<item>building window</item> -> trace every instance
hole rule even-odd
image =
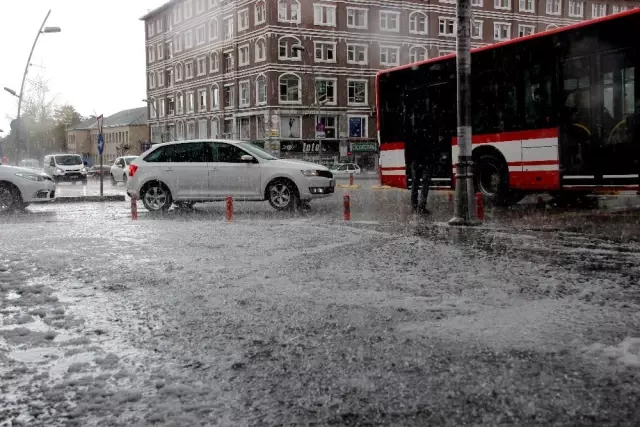
[[[224,19],[223,29],[224,35],[224,40],[228,40],[232,39],[234,34],[233,17],[228,17]]]
[[[205,89],[200,89],[198,92],[198,111],[201,112],[207,111],[207,90]]]
[[[518,37],[522,37],[527,36],[534,34],[535,26],[531,25],[525,25],[519,24],[518,27]]]
[[[596,3],[592,4],[592,18],[596,18],[605,16],[606,14],[606,4],[600,3]]]
[[[546,0],[546,14],[551,15],[560,15],[562,10],[561,5],[562,5],[561,0]]]
[[[519,11],[522,12],[535,13],[535,5],[534,0],[519,0]]]
[[[157,82],[157,86],[159,87],[163,87],[164,85],[165,75],[163,71],[158,71],[158,73],[157,78],[158,76]]]
[[[298,0],[278,0],[278,21],[288,23],[300,23],[300,4]]]
[[[192,113],[194,112],[195,104],[195,93],[192,91],[187,93],[187,113]]]
[[[155,87],[155,74],[156,73],[153,72],[149,73],[148,78],[149,78],[148,83],[149,88],[152,89]]]
[[[353,64],[357,64],[366,65],[368,62],[368,46],[361,44],[347,44],[347,63]]]
[[[323,26],[336,26],[336,6],[319,4],[314,4],[314,25]]]
[[[210,40],[214,40],[218,39],[219,35],[218,23],[217,19],[212,19],[209,23],[209,30]]]
[[[153,22],[149,22],[147,25],[147,28],[148,38],[150,38],[154,36],[154,24]]]
[[[497,9],[507,9],[505,10],[511,9],[511,0],[494,0],[494,8]]]
[[[256,117],[256,140],[261,140],[265,139],[266,130],[265,121],[265,117],[260,115]]]
[[[195,137],[195,123],[193,122],[188,122],[187,125],[187,139],[194,139]]]
[[[265,75],[259,75],[256,79],[256,100],[258,105],[265,104],[267,103],[267,83]]]
[[[338,135],[337,131],[338,127],[338,118],[335,116],[317,116],[316,121],[316,134],[319,138],[318,131],[323,132],[324,139],[337,139]]]
[[[169,59],[173,59],[173,45],[171,41],[169,41],[165,43],[165,56]]]
[[[189,49],[193,47],[193,34],[192,30],[187,30],[184,34],[184,45],[185,49]]]
[[[255,45],[255,62],[261,62],[266,60],[266,42],[264,38],[261,38],[256,40]]]
[[[158,34],[162,32],[163,30],[163,22],[164,18],[161,18],[156,21],[156,29]]]
[[[336,91],[337,79],[316,79],[316,84],[315,103],[323,105],[336,105]]]
[[[234,106],[234,86],[232,85],[225,85],[223,89],[224,104],[224,108],[233,108]]]
[[[199,139],[203,139],[207,137],[207,120],[199,120],[198,123],[198,137]]]
[[[183,122],[182,121],[178,121],[177,124],[177,136],[178,140],[183,140],[185,137],[185,127]]]
[[[210,56],[210,73],[218,72],[219,70],[219,56],[217,52],[213,52]]]
[[[148,62],[150,63],[154,62],[155,58],[155,50],[153,46],[149,46],[148,49]]]
[[[384,66],[395,66],[399,64],[399,47],[388,47],[380,46],[380,64]]]
[[[279,82],[280,92],[279,99],[281,103],[300,103],[301,99],[300,78],[293,74],[285,74],[279,77]]]
[[[584,3],[583,1],[573,0],[569,0],[569,9],[568,13],[570,17],[583,18],[584,16]]]
[[[409,53],[409,62],[411,63],[423,61],[426,59],[426,49],[423,47],[415,46],[417,47],[411,47]]]
[[[367,121],[367,116],[348,116],[348,138],[367,138],[368,134]]]
[[[498,41],[507,40],[511,38],[511,24],[505,23],[494,23],[494,40]]]
[[[211,120],[211,138],[218,138],[219,134],[219,120],[214,118],[214,119]]]
[[[240,118],[238,122],[239,134],[239,139],[247,141],[251,139],[250,130],[250,118],[246,117],[248,118]]]
[[[184,19],[186,20],[191,18],[192,17],[193,9],[193,5],[192,0],[186,0],[184,3]]]
[[[205,32],[205,26],[203,25],[196,28],[196,43],[197,45],[201,45],[205,43],[206,39]]]
[[[282,60],[301,60],[301,52],[297,49],[293,49],[293,45],[300,45],[300,41],[298,39],[290,37],[282,37],[279,41],[278,57]]]
[[[169,96],[166,101],[166,107],[168,114],[172,116],[173,115],[175,114],[175,101],[173,97]],[[164,115],[164,103],[161,107],[161,111],[163,117]]]
[[[206,74],[206,58],[207,57],[203,56],[197,59],[197,74],[198,76],[202,76]]]
[[[233,53],[229,52],[224,54],[223,53],[224,65],[224,73],[229,72],[233,70],[234,68],[234,58]]]
[[[245,107],[250,106],[250,83],[247,79],[247,81],[241,81],[239,84],[239,106],[241,107]]]
[[[335,51],[336,47],[336,43],[330,42],[314,42],[315,60],[317,62],[329,62],[331,63],[336,62]]]
[[[164,58],[164,49],[163,45],[160,44],[156,46],[158,60],[163,60]]]
[[[238,49],[239,61],[239,66],[244,66],[249,65],[250,61],[249,48],[249,44],[241,46]]]
[[[184,95],[180,92],[176,95],[177,103],[177,114],[183,114],[184,112]]]
[[[483,37],[483,21],[479,20],[476,20],[471,22],[471,37],[474,39],[482,39]]]
[[[347,80],[348,92],[348,105],[366,105],[368,102],[368,80]]]
[[[214,84],[211,89],[211,106],[212,110],[216,110],[220,108],[219,99],[219,88],[217,84]]]
[[[454,18],[439,18],[439,35],[444,36],[448,36],[452,37],[455,36],[456,22]]]
[[[218,6],[219,1],[217,0],[210,0],[208,1],[209,5],[209,8],[212,8]]]
[[[205,8],[205,0],[196,0],[196,14],[201,14],[204,12]]]
[[[399,32],[399,20],[400,12],[384,11],[380,11],[380,29],[384,31],[388,31]]]
[[[425,13],[419,12],[412,12],[409,17],[409,32],[415,34],[427,34],[427,17]]]
[[[173,43],[174,50],[176,53],[182,51],[182,38],[180,34],[176,34],[175,36],[174,34]]]
[[[618,5],[611,5],[611,10],[612,14],[615,14],[620,12],[620,6]]]
[[[261,24],[266,22],[266,5],[264,0],[260,0],[262,1],[258,1],[255,5],[254,14],[254,18],[255,20],[254,25],[256,25]]]
[[[243,31],[248,29],[249,27],[249,13],[248,9],[245,9],[238,11],[237,15],[238,21],[238,31]]]
[[[471,2],[472,6],[477,7],[483,7],[483,0],[471,0]]]
[[[232,119],[225,119],[223,122],[223,133],[222,137],[225,138],[231,138],[234,136],[233,133],[233,126],[234,120]]]
[[[191,79],[194,77],[193,62],[194,61],[189,61],[185,62],[185,78],[187,79]]]
[[[363,8],[357,8],[347,7],[347,28],[360,29],[368,29],[368,10]]]

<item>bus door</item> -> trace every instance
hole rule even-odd
[[[578,187],[595,185],[596,175],[597,148],[600,144],[600,136],[599,131],[601,111],[594,83],[596,79],[595,67],[596,57],[591,55],[564,59],[561,64],[561,80],[562,87],[560,101],[560,120],[559,155],[562,187]]]
[[[637,62],[637,52],[632,48],[602,53],[600,57],[599,78],[597,87],[602,101],[600,142],[601,142],[597,165],[598,184],[608,187],[622,187],[632,185],[638,185],[640,142],[636,133],[638,129],[638,115],[640,111],[636,111],[638,99],[635,84],[635,70]]]

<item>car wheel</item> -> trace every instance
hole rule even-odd
[[[141,193],[141,198],[146,209],[152,212],[167,211],[172,204],[172,197],[168,188],[163,184],[159,182],[153,182],[144,187],[144,189]]]
[[[294,183],[288,180],[280,179],[282,180],[275,180],[268,185],[266,193],[268,200],[272,207],[278,210],[285,210],[294,208],[296,205],[298,197],[298,192]]]
[[[0,183],[0,213],[10,212],[18,209],[22,209],[27,206],[23,202],[19,189],[12,184],[8,183]]]
[[[113,174],[110,174],[111,182],[112,186],[116,186],[117,184],[117,182],[114,177]]]

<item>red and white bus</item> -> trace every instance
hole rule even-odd
[[[598,190],[638,190],[640,181],[640,85],[635,85],[635,69],[640,66],[640,9],[633,10],[479,48],[472,51],[472,117],[474,170],[477,190],[496,203],[514,203],[528,193],[549,193],[559,198],[571,198]],[[378,130],[382,184],[407,189],[411,183],[410,167],[421,144],[429,144],[436,152],[432,173],[432,187],[453,188],[458,148],[456,142],[456,71],[455,54],[378,72],[376,80]]]

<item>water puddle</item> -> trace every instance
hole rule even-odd
[[[10,290],[5,298],[7,300],[15,300],[21,298],[21,295],[16,292],[13,290]]]

